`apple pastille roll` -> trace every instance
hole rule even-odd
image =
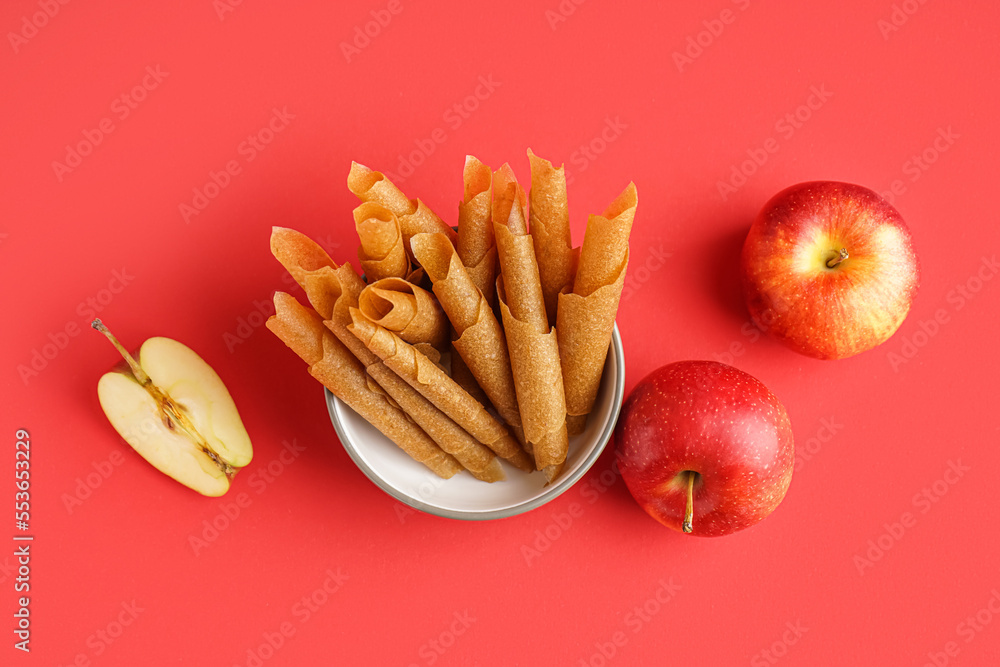
[[[550,324],[555,324],[558,304],[558,294],[565,289],[572,287],[576,262],[576,253],[572,247],[564,165],[555,170],[551,162],[537,156],[529,148],[528,155],[531,172],[531,186],[529,194],[529,227],[536,255],[547,316]]]
[[[347,329],[351,322],[350,309],[358,306],[358,301],[365,284],[349,264],[337,266],[321,247],[303,234],[291,229],[275,227],[272,232],[271,247],[275,256],[303,288],[310,302],[324,321],[325,325],[356,358],[387,394],[446,452],[453,455],[475,478],[489,482],[499,481],[505,478],[502,467],[494,454],[438,409],[397,375],[384,366],[378,357]]]
[[[405,341],[415,345],[426,343],[440,350],[444,350],[448,344],[450,329],[448,320],[434,295],[427,291],[400,278],[385,278],[368,284],[359,296],[359,308],[367,318],[398,335]]]
[[[406,278],[410,273],[410,264],[406,254],[398,220],[390,210],[375,202],[365,202],[354,209],[353,215],[359,240],[358,256],[361,267],[370,282],[391,277]]]
[[[492,193],[492,170],[472,155],[466,157],[463,173],[463,200],[459,205],[457,238],[455,245],[459,257],[473,282],[486,298],[491,309],[495,304],[496,253],[491,217]],[[487,404],[488,398],[459,352],[453,347],[451,375],[458,383],[481,402]],[[516,436],[524,445],[523,430],[512,426]],[[460,335],[456,332],[452,339],[457,339]]]
[[[410,238],[417,233],[445,233],[454,244],[458,235],[419,199],[410,200],[383,174],[353,161],[348,177],[348,189],[363,202],[373,201],[380,204],[397,216],[404,241],[404,247],[408,256],[412,257],[409,245]]]
[[[497,292],[525,438],[532,451],[537,469],[543,470],[551,483],[562,470],[568,451],[565,396],[556,331],[549,326],[532,238],[528,233],[525,215],[526,196],[506,163],[494,176],[494,200],[492,214],[500,270],[497,282]]]
[[[353,323],[348,329],[355,335],[393,371],[475,438],[488,447],[500,457],[519,467],[525,467],[530,470],[530,461],[509,431],[478,402],[441,369],[418,350],[387,330],[367,320],[357,308],[351,308]]]
[[[442,234],[418,234],[411,239],[411,246],[415,256],[425,269],[432,283],[432,289],[454,328],[455,336],[452,345],[492,404],[519,441],[524,441],[523,431],[511,366],[503,331],[486,298],[474,283],[451,243]]]
[[[365,371],[361,363],[324,325],[321,317],[314,311],[302,305],[292,296],[278,291],[274,296],[275,314],[267,320],[266,325],[271,331],[308,364],[310,374],[415,460],[423,464],[439,476],[447,479],[461,471],[462,467],[456,459],[444,451],[385,394]]]
[[[492,199],[492,172],[490,168],[473,156],[467,156],[463,172],[464,189],[463,202],[459,205],[457,238],[456,247],[457,253],[473,282],[483,294],[492,308],[495,304],[496,251],[491,213]]]
[[[589,217],[573,287],[559,294],[556,330],[562,367],[564,372],[568,429],[571,436],[581,433],[585,428],[587,416],[592,410],[601,381],[623,287],[629,255],[628,241],[637,205],[637,190],[631,182],[600,216],[594,215]]]

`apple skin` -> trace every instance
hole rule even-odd
[[[753,222],[741,253],[742,290],[751,316],[756,325],[800,353],[821,359],[837,359],[855,355],[883,343],[899,328],[908,313],[919,282],[918,263],[909,230],[898,211],[877,193],[858,185],[828,181],[796,184],[778,193],[766,203]],[[827,266],[844,248],[849,257],[832,267]]]
[[[722,536],[752,526],[768,516],[782,501],[791,481],[794,461],[793,435],[788,415],[779,400],[756,378],[736,368],[712,361],[681,361],[658,368],[637,384],[624,404],[615,432],[617,464],[632,496],[647,513],[665,526],[681,532],[687,497],[684,470],[700,474],[693,488],[693,536]]]

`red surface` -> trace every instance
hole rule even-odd
[[[32,435],[31,654],[15,651],[10,630],[0,651],[2,664],[211,665],[439,664],[988,665],[1000,660],[997,465],[998,230],[993,196],[1000,145],[995,3],[847,2],[835,6],[793,2],[634,3],[427,3],[375,4],[243,2],[221,16],[211,0],[144,6],[96,0],[63,5],[46,21],[39,2],[16,0],[0,7],[2,89],[0,268],[5,288],[0,485],[8,509],[0,558],[0,611],[11,629],[15,607],[13,475],[16,428]],[[507,159],[526,183],[526,148],[568,166],[574,234],[632,179],[640,192],[628,286],[618,320],[625,343],[628,387],[662,363],[691,357],[727,360],[763,380],[788,407],[801,460],[784,503],[764,523],[731,537],[695,540],[668,531],[644,514],[610,470],[610,449],[578,487],[536,512],[492,523],[462,523],[405,511],[359,473],[335,439],[320,392],[297,359],[260,325],[258,305],[289,283],[267,249],[271,225],[290,225],[324,241],[341,262],[356,257],[346,177],[351,159],[392,172],[430,136],[441,140],[401,186],[453,221],[467,152],[496,167]],[[749,328],[736,283],[738,250],[754,213],[770,195],[797,181],[839,179],[889,192],[911,228],[922,263],[922,284],[909,319],[883,347],[848,360],[822,363],[791,352]],[[94,387],[116,354],[87,324],[91,299],[103,299],[99,314],[131,346],[152,335],[173,336],[198,350],[226,379],[254,440],[256,457],[224,500],[203,499],[153,470],[117,438],[100,411]],[[188,223],[178,209],[231,161],[240,172]],[[52,165],[102,123],[112,131],[60,181]],[[270,123],[274,108],[294,116],[262,151],[242,144]],[[392,20],[348,61],[341,47],[373,18]],[[723,198],[718,184],[756,155],[747,179]],[[191,542],[213,520],[226,527],[197,551]],[[120,99],[145,79],[151,89],[133,109]],[[283,441],[305,450],[281,463]],[[242,498],[245,505],[226,526],[225,511]],[[697,57],[679,66],[673,53],[689,49]],[[37,350],[39,373],[22,379]]]

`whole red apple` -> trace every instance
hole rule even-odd
[[[767,202],[754,220],[743,248],[741,262],[743,291],[750,314],[758,326],[801,353],[822,359],[836,359],[854,355],[880,345],[898,329],[908,312],[918,284],[918,265],[908,228],[897,210],[878,194],[859,185],[826,181],[802,183],[785,189]]]
[[[652,517],[672,529],[701,536],[721,536],[743,529],[760,522],[780,504],[790,484],[794,461],[793,436],[788,415],[779,400],[756,378],[731,366],[711,361],[682,361],[663,366],[639,382],[624,404],[615,431],[617,463],[631,495]]]

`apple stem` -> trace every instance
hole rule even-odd
[[[827,262],[826,265],[829,268],[833,268],[845,260],[849,257],[848,251],[844,248],[841,248],[838,254]]]
[[[159,407],[169,428],[178,427],[187,433],[189,437],[226,475],[230,480],[235,474],[236,470],[229,464],[221,459],[187,417],[160,388],[154,384],[152,380],[133,357],[103,323],[100,319],[96,317],[91,324],[92,328],[104,334],[118,351],[128,364],[137,382],[150,393]]]
[[[92,320],[91,327],[104,334],[118,351],[128,364],[132,372],[136,379],[141,385],[145,386],[151,383],[151,379],[149,377],[133,357],[103,323],[99,318]]]
[[[693,471],[686,471],[687,478],[686,505],[685,513],[682,528],[684,533],[693,533],[693,486],[697,473]]]

